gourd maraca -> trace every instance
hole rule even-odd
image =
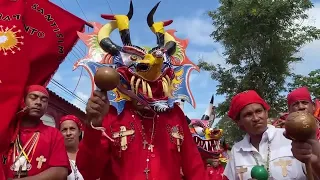
[[[258,180],[268,180],[269,176],[269,174],[267,170],[265,169],[263,165],[256,165],[258,166],[254,166],[251,171],[251,178]]]
[[[285,124],[286,136],[294,141],[297,141],[304,142],[309,139],[314,137],[316,134],[317,126],[315,117],[311,114],[306,112],[298,111],[299,112],[294,112],[289,114],[286,120]],[[306,162],[307,179],[310,180],[314,180],[313,176],[312,169],[310,162]]]
[[[108,91],[113,89],[117,87],[120,82],[120,76],[118,72],[114,69],[110,67],[101,67],[100,69],[99,67],[94,77],[94,80],[97,87],[102,91]]]
[[[292,140],[299,141],[303,142],[315,136],[317,128],[316,121],[315,117],[311,114],[306,112],[298,111],[296,112],[290,113],[287,118],[285,124],[285,128],[287,137],[291,138]]]

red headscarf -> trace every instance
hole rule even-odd
[[[22,109],[26,107],[25,102],[25,98],[29,93],[34,92],[36,91],[41,92],[47,96],[49,97],[49,94],[47,90],[44,86],[38,85],[31,85],[27,87],[25,93],[24,98],[22,100],[20,105]]]
[[[67,116],[63,116],[60,120],[60,126],[64,121],[69,120],[74,121],[77,125],[80,130],[82,131],[83,130],[81,121],[76,116],[72,115],[65,115]]]
[[[312,102],[311,96],[309,91],[307,87],[302,87],[298,88],[294,90],[290,93],[288,94],[287,99],[288,106],[290,106],[294,103],[298,101],[304,100],[307,101]]]
[[[236,120],[237,117],[242,109],[247,105],[255,103],[260,104],[267,110],[271,109],[270,108],[270,106],[258,95],[256,91],[252,90],[248,90],[240,93],[236,95],[232,98],[229,110],[228,115],[231,119]]]
[[[49,96],[49,94],[45,87],[44,87],[40,85],[30,85],[26,90],[26,95],[30,93],[30,92],[34,92],[37,91],[41,92],[46,95]]]

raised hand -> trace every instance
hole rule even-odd
[[[84,123],[90,126],[91,122],[93,126],[102,126],[102,121],[105,115],[108,113],[109,109],[110,103],[105,92],[102,92],[97,90],[93,92],[93,96],[89,98],[86,108],[86,119]]]

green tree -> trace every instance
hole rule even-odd
[[[227,144],[231,146],[233,146],[234,143],[240,141],[243,137],[245,133],[240,129],[237,127],[236,123],[231,120],[228,116],[223,116],[220,121],[216,124],[216,127],[220,129],[223,129],[223,137],[224,137]]]
[[[307,76],[299,75],[293,75],[293,82],[288,84],[289,88],[289,90],[292,90],[303,86],[307,86],[313,97],[318,98],[320,98],[320,69],[316,69],[318,70],[311,71]]]
[[[302,58],[295,55],[304,44],[320,37],[320,30],[315,27],[302,25],[302,21],[308,18],[305,12],[313,6],[309,0],[272,0],[268,1],[262,0],[243,0],[239,1],[231,0],[220,0],[220,7],[213,11],[211,11],[207,14],[212,18],[215,29],[211,35],[214,40],[222,44],[225,50],[223,54],[225,57],[226,64],[231,68],[225,68],[219,64],[213,65],[201,60],[198,65],[203,69],[211,72],[211,77],[219,82],[217,89],[217,94],[226,96],[226,100],[217,107],[217,115],[223,117],[228,110],[231,97],[239,92],[250,89],[256,90],[272,107],[270,114],[273,117],[286,110],[285,97],[280,95],[281,92],[286,91],[285,85],[285,81],[291,74],[289,65],[302,60]]]
[[[219,82],[217,89],[217,94],[226,96],[226,100],[217,106],[217,117],[224,117],[229,108],[230,100],[236,93],[251,89],[256,90],[272,107],[269,116],[274,117],[280,113],[286,111],[286,99],[280,93],[286,91],[286,79],[292,75],[289,68],[290,64],[302,61],[302,57],[297,57],[297,53],[303,45],[320,37],[320,30],[315,27],[303,25],[302,22],[308,18],[306,11],[313,7],[311,0],[220,0],[220,7],[213,11],[209,11],[208,15],[212,18],[214,29],[211,36],[215,41],[221,44],[225,48],[223,53],[228,69],[219,64],[210,64],[201,59],[198,65],[200,68],[211,72],[211,77]],[[230,128],[226,130],[225,138],[235,142],[238,130],[234,124],[229,126],[230,121],[225,120],[218,125]]]

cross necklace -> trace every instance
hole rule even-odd
[[[151,135],[150,142],[149,144],[146,138],[146,135],[144,130],[145,130],[142,123],[142,120],[140,121],[141,125],[141,130],[139,125],[137,129],[140,131],[140,132],[142,136],[143,141],[142,146],[143,144],[143,149],[146,149],[147,144],[148,145],[148,149],[146,163],[146,169],[145,167],[144,172],[146,176],[146,180],[150,179],[149,178],[150,168],[149,170],[150,153],[154,152],[153,151],[154,145],[152,144],[155,136],[156,132],[155,126],[158,120],[159,115],[157,115],[152,118],[152,130]],[[132,116],[136,121],[134,113]],[[155,119],[156,117],[156,121],[155,123]],[[138,112],[135,113],[139,114]]]
[[[13,163],[11,167],[9,168],[12,170],[16,173],[15,175],[19,178],[22,176],[27,176],[27,171],[31,169],[31,162],[33,158],[33,156],[39,140],[40,134],[39,132],[35,132],[25,145],[23,148],[21,145],[21,143],[18,135],[14,145],[13,150]],[[19,161],[23,161],[22,163]],[[16,155],[17,152],[17,157]],[[31,153],[31,158],[30,156]],[[28,152],[27,150],[28,148]],[[31,152],[32,150],[32,154]]]
[[[269,167],[270,163],[269,165],[270,161],[269,163],[270,159],[270,150],[271,152],[270,147],[271,142],[269,141],[268,140],[267,151],[268,151],[267,154],[267,159],[264,165],[267,172],[268,172],[269,180],[272,180],[273,178],[272,179],[270,171]],[[257,165],[258,167],[259,165],[258,159],[252,150],[251,153]]]

